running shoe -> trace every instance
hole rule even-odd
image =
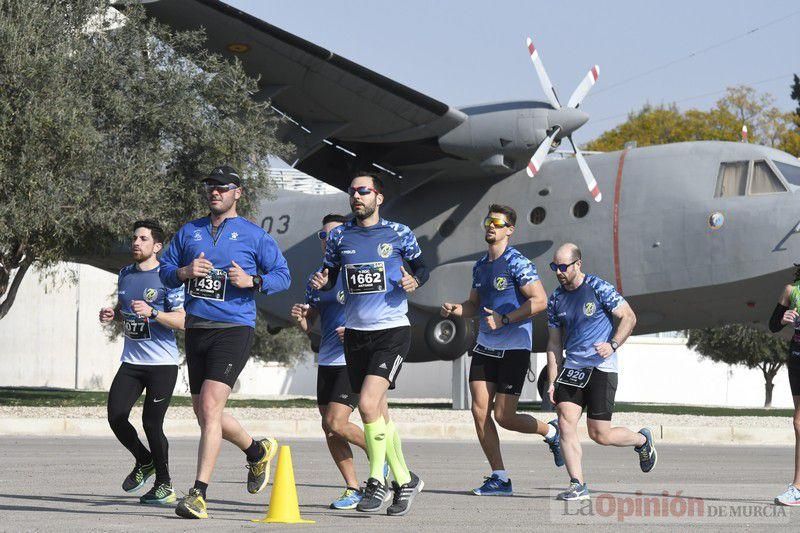
[[[792,484],[788,486],[787,490],[778,496],[774,500],[775,505],[793,506],[800,506],[800,490]]]
[[[556,434],[550,439],[545,438],[544,440],[548,445],[553,456],[556,467],[561,467],[565,464],[560,445],[560,431],[557,419],[554,419],[547,423],[556,429]]]
[[[161,505],[174,503],[177,499],[176,494],[170,483],[161,483],[153,486],[147,493],[140,497],[140,503],[145,504],[152,504]]]
[[[135,492],[142,488],[148,479],[155,474],[155,467],[152,460],[149,464],[143,465],[137,462],[132,470],[125,479],[122,484],[123,490],[130,493]]]
[[[350,510],[355,509],[358,504],[362,499],[362,492],[358,489],[347,487],[340,497],[329,505],[331,509],[344,510]]]
[[[206,502],[200,491],[195,488],[191,488],[188,493],[178,504],[175,510],[176,514],[182,518],[195,519],[203,519],[208,518]]]
[[[361,512],[376,513],[381,511],[383,506],[391,496],[387,489],[386,483],[374,478],[369,478],[361,500],[357,505],[356,509]]]
[[[639,455],[640,466],[642,471],[646,473],[652,470],[656,466],[657,460],[657,455],[651,431],[647,428],[643,428],[638,432],[646,437],[646,441],[643,446],[634,448],[635,452]]]
[[[406,514],[410,511],[411,505],[416,495],[422,491],[424,487],[424,482],[416,475],[410,471],[411,481],[402,485],[398,485],[396,481],[392,480],[393,492],[394,492],[392,504],[387,509],[387,515],[392,516],[401,516]]]
[[[566,491],[562,492],[557,495],[557,500],[569,501],[586,500],[590,499],[590,496],[588,488],[586,484],[582,484],[574,480],[572,480],[569,487]]]
[[[497,474],[493,474],[489,477],[485,477],[484,482],[481,487],[473,489],[472,494],[480,496],[512,496],[513,494],[512,484],[510,479],[504,483]]]
[[[245,466],[248,470],[247,483],[248,492],[252,494],[257,494],[264,490],[269,481],[270,467],[270,463],[277,453],[278,447],[277,441],[273,438],[266,438],[258,441],[264,452],[261,458],[254,462],[250,462]]]

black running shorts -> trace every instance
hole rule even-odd
[[[792,396],[800,396],[800,354],[791,353],[787,361],[787,367],[790,386]]]
[[[317,382],[317,404],[321,406],[326,406],[332,402],[343,404],[355,409],[358,405],[359,399],[359,395],[353,392],[351,387],[348,373],[346,365],[318,365]]]
[[[472,358],[469,375],[469,381],[484,381],[496,384],[496,393],[520,396],[530,364],[530,350],[506,350],[502,358],[488,356],[469,351]]]
[[[230,328],[204,329],[200,328],[187,328],[186,333],[186,350],[189,382],[191,394],[199,394],[204,380],[223,382],[232,388],[241,372],[247,363],[254,340],[254,328],[247,326],[237,326]]]
[[[373,375],[382,377],[389,381],[389,389],[394,389],[396,380],[404,359],[407,355],[411,345],[410,326],[401,326],[388,329],[369,331],[345,329],[344,340],[344,347],[346,364],[353,392],[360,394],[363,382],[367,375]]]
[[[614,410],[615,397],[618,381],[618,374],[614,372],[604,372],[595,368],[585,388],[580,388],[559,383],[555,384],[554,398],[556,403],[567,402],[576,404],[586,409],[587,417],[591,419],[610,421]]]

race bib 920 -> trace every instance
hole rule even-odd
[[[151,336],[149,324],[149,319],[134,314],[122,312],[123,319],[124,333],[127,338],[138,341],[146,340],[150,340]]]
[[[589,368],[573,369],[563,368],[555,383],[558,383],[584,389],[588,382],[595,367],[587,367]]]
[[[385,267],[384,262],[375,262],[373,263],[349,264],[345,265],[346,283],[349,294],[359,294],[378,293],[386,291],[386,284]]]
[[[196,298],[220,301],[224,301],[225,297],[225,293],[227,276],[227,272],[219,269],[212,269],[205,277],[199,278],[192,278],[188,283],[188,291],[190,295]]]

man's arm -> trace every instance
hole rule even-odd
[[[291,282],[291,277],[288,265],[278,246],[276,241],[269,235],[265,233],[262,237],[256,255],[257,267],[259,271],[265,273],[260,275],[262,281],[261,286],[261,292],[268,294],[273,294],[288,289]]]
[[[634,312],[627,302],[623,302],[612,311],[613,316],[619,320],[619,322],[613,335],[612,336],[612,341],[614,341],[620,346],[626,341],[631,334],[636,324],[637,320]]]
[[[548,382],[548,392],[551,403],[555,403],[554,395],[555,387],[555,383],[560,368],[563,363],[563,355],[562,328],[558,327],[548,327],[547,358]]]
[[[506,314],[510,323],[527,320],[544,310],[547,306],[547,297],[540,280],[537,280],[520,287],[520,292],[527,298],[518,308]],[[492,314],[486,317],[487,323],[492,330],[502,327],[502,315],[496,311],[486,308],[484,309]]]
[[[184,309],[180,308],[172,311],[165,311],[159,312],[155,319],[155,321],[173,330],[182,331],[185,329],[185,322],[186,314]]]
[[[442,305],[440,314],[444,317],[451,316],[459,316],[465,318],[470,318],[476,315],[480,307],[480,298],[477,289],[472,288],[469,295],[468,299],[460,304],[456,304],[444,302]]]
[[[159,260],[160,263],[159,276],[163,284],[168,288],[176,288],[181,286],[184,282],[178,277],[178,272],[181,266],[182,247],[180,231],[173,236],[168,247]]]
[[[786,285],[784,289],[769,321],[769,328],[771,332],[776,333],[780,331],[788,324],[794,323],[797,320],[798,316],[797,312],[789,307],[790,303],[790,296],[792,289],[792,285]]]

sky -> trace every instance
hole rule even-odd
[[[777,106],[786,112],[795,108],[789,95],[793,72],[800,75],[800,4],[795,0],[612,1],[434,0],[405,0],[397,3],[384,0],[224,0],[233,6],[452,106],[459,107],[481,103],[512,100],[546,100],[525,46],[525,37],[531,36],[563,104],[592,65],[600,65],[600,78],[581,107],[591,118],[573,137],[581,145],[627,119],[627,114],[647,104],[677,103],[681,109],[710,109],[729,86],[745,84],[773,95]]]

